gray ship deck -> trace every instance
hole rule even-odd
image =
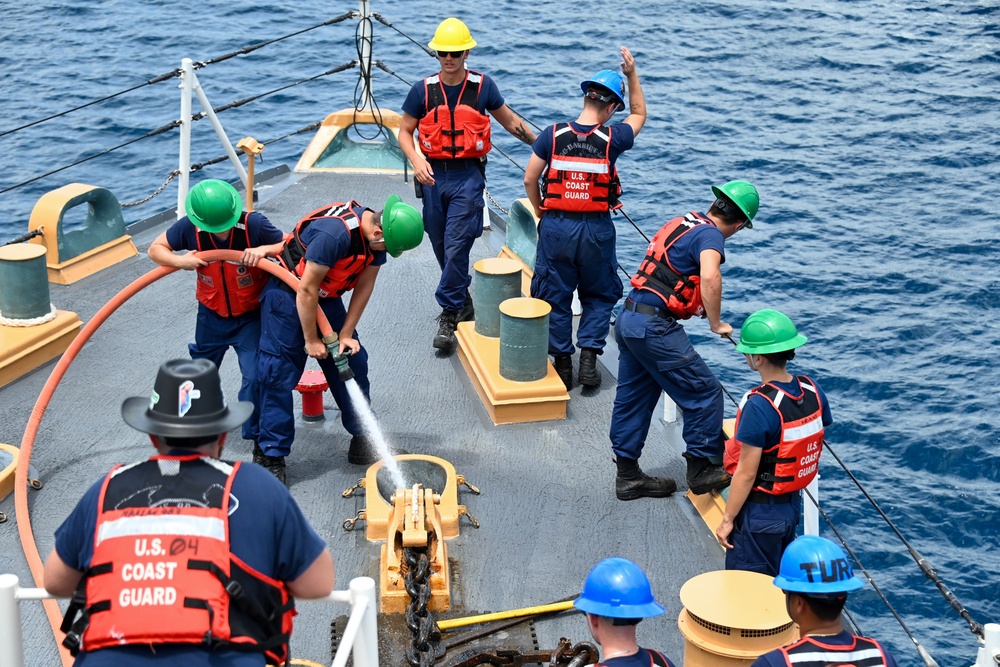
[[[432,297],[439,273],[430,245],[426,244],[385,265],[358,331],[369,352],[373,405],[388,441],[410,451],[443,457],[483,493],[460,492],[460,499],[483,525],[477,531],[463,519],[461,535],[447,544],[455,578],[450,617],[543,604],[578,593],[583,578],[596,560],[616,554],[633,559],[646,569],[667,614],[640,625],[640,640],[680,660],[683,650],[676,623],[680,607],[677,590],[690,576],[722,567],[722,553],[681,492],[668,499],[619,502],[613,495],[614,468],[607,435],[614,393],[615,350],[603,356],[603,386],[587,395],[574,388],[567,421],[493,427],[456,356],[439,357],[430,345],[438,310]],[[185,356],[195,323],[194,276],[178,271],[145,290],[115,313],[82,351],[55,394],[37,437],[32,462],[45,486],[29,493],[35,536],[43,559],[53,545],[53,532],[88,485],[116,463],[137,460],[152,453],[146,438],[121,422],[118,408],[125,396],[146,395],[161,360]],[[347,533],[340,527],[365,501],[340,497],[365,471],[346,462],[348,436],[342,428],[330,394],[325,395],[326,422],[299,425],[287,472],[291,491],[334,555],[339,590],[354,576],[379,577],[379,544],[367,542],[362,529]],[[260,209],[282,230],[289,230],[301,215],[328,202],[353,198],[377,208],[389,192],[401,192],[413,204],[412,188],[399,177],[318,174],[285,177],[284,189],[263,187]],[[155,266],[143,253],[162,226],[135,234],[141,255],[70,287],[52,286],[52,302],[87,320],[120,289]],[[18,446],[34,403],[52,368],[52,363],[0,390],[0,441]],[[291,647],[293,657],[330,663],[329,623],[346,608],[301,603]],[[642,461],[645,470],[684,480],[676,427],[655,422]],[[58,665],[54,643],[40,603],[22,603],[27,665]],[[19,543],[12,495],[0,504],[11,520],[0,527],[0,571],[19,575],[22,586],[34,586]],[[591,639],[581,618],[573,613],[536,623],[538,644],[553,649],[562,635],[578,641]],[[473,260],[496,255],[503,237],[493,230],[475,244]],[[223,364],[223,381],[232,399],[240,382],[234,355]],[[224,457],[250,460],[249,445],[234,432]],[[400,652],[381,656],[383,664],[406,664]]]

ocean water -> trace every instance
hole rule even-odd
[[[436,65],[401,33],[426,43],[445,10],[466,20],[478,42],[469,65],[493,75],[511,107],[538,126],[577,116],[580,79],[617,64],[619,44],[634,52],[650,115],[634,149],[619,161],[626,212],[648,236],[670,217],[711,203],[710,185],[741,177],[757,184],[763,200],[757,223],[726,244],[723,317],[736,327],[754,310],[770,306],[787,312],[809,338],[793,367],[818,379],[830,397],[836,421],[828,440],[911,543],[930,561],[979,622],[1000,622],[1000,496],[1000,434],[996,412],[1000,258],[995,210],[1000,199],[1000,5],[969,0],[751,0],[675,2],[543,3],[410,0],[378,3],[373,7],[400,30],[375,24],[375,54],[398,78],[377,69],[373,87],[381,107],[399,109],[408,86]],[[0,67],[4,99],[0,133],[133,86],[178,67],[183,56],[199,61],[309,27],[357,7],[356,3],[308,0],[247,3],[207,0],[196,5],[133,0],[5,2]],[[974,657],[972,635],[829,456],[822,463],[824,506],[912,631],[943,666],[967,665]],[[0,138],[4,160],[0,191],[132,139],[179,117],[175,78]],[[213,105],[221,105],[319,74],[356,58],[353,22],[318,29],[201,70],[198,76]],[[125,203],[151,195],[178,163],[175,130],[0,195],[0,242],[24,232],[33,205],[42,193],[76,180],[109,188]],[[276,139],[351,104],[357,77],[355,69],[285,90],[221,115],[230,138]],[[920,664],[906,636],[869,586],[850,605],[862,630],[886,641],[902,664]],[[700,351],[736,398],[756,380],[738,355],[697,321],[688,328]],[[488,188],[504,207],[519,195],[528,149],[500,131],[494,142],[514,160],[491,156]],[[618,257],[626,271],[634,271],[646,243],[628,221],[619,217]],[[307,133],[273,144],[265,150],[263,167],[295,161],[310,139]],[[223,154],[206,120],[195,126],[194,163]],[[150,203],[125,210],[128,223],[172,206],[177,190],[172,187]],[[233,178],[226,164],[205,169],[207,176]]]

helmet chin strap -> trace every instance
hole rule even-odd
[[[759,369],[757,364],[752,357],[756,356],[752,354],[745,354],[748,365],[751,370],[756,372],[760,370]]]

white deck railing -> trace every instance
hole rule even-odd
[[[353,664],[357,667],[378,667],[377,626],[377,604],[374,579],[367,577],[351,579],[348,590],[332,592],[328,597],[315,600],[298,600],[297,602],[321,602],[348,603],[351,608],[351,613],[332,664],[333,667],[342,667],[346,664],[349,653],[353,654]],[[40,588],[20,588],[18,576],[3,573],[0,577],[0,664],[4,667],[25,667],[21,616],[19,602],[24,601],[50,599],[55,597]]]

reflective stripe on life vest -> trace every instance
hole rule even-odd
[[[854,667],[884,667],[887,663],[884,651],[878,642],[869,638],[854,636],[854,643],[849,645],[826,644],[815,638],[807,636],[788,646],[780,649],[789,667],[825,667],[829,665],[850,665]]]

